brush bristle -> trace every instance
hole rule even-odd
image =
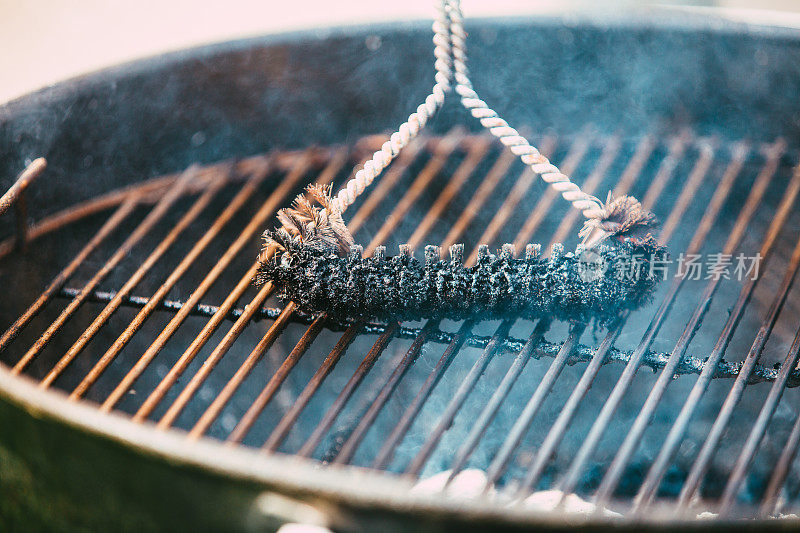
[[[282,252],[262,262],[258,280],[262,282],[271,281],[279,287],[281,297],[295,302],[301,310],[311,313],[326,312],[338,318],[371,318],[399,320],[418,320],[423,318],[482,319],[551,317],[556,319],[586,322],[595,319],[601,324],[608,324],[621,310],[638,308],[650,299],[657,283],[649,268],[650,262],[666,259],[666,250],[651,237],[640,240],[626,239],[584,251],[564,253],[562,247],[543,259],[535,248],[528,248],[524,258],[515,258],[512,248],[506,247],[496,256],[483,247],[474,266],[467,267],[450,259],[441,260],[439,248],[426,250],[425,258],[421,262],[408,250],[394,257],[375,256],[363,258],[358,253],[344,256],[324,246],[311,245],[281,229],[267,235],[281,246]],[[451,257],[460,258],[461,254],[451,250]]]
[[[579,233],[580,237],[584,238],[584,243],[594,245],[611,236],[641,238],[658,224],[654,214],[644,208],[638,200],[631,196],[620,196],[614,199],[610,191],[597,217],[587,219]]]
[[[309,185],[303,194],[297,196],[291,208],[282,209],[277,213],[277,217],[282,226],[281,230],[290,236],[310,246],[320,248],[327,248],[344,253],[348,253],[354,241],[342,218],[341,214],[331,199],[331,188],[319,185]],[[269,232],[265,232],[264,237],[265,241],[264,246],[265,253],[261,257],[272,255],[278,251],[284,250],[282,243],[284,239],[273,239]]]

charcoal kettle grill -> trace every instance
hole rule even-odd
[[[430,37],[428,23],[320,30],[217,44],[131,63],[55,85],[0,107],[0,174],[3,186],[0,271],[5,288],[0,343],[0,515],[12,528],[274,529],[284,522],[316,523],[340,531],[493,530],[795,528],[799,483],[794,461],[800,436],[796,271],[800,268],[798,133],[800,121],[800,31],[732,22],[716,12],[702,17],[659,11],[626,17],[467,21],[476,89],[587,191],[635,195],[661,219],[660,234],[675,259],[713,254],[762,258],[756,277],[668,276],[651,304],[609,329],[540,321],[349,322],[340,317],[310,316],[277,299],[270,284],[253,287],[260,232],[304,185],[344,183],[355,164],[373,151],[429,89]],[[580,218],[489,136],[466,129],[459,105],[447,103],[425,134],[412,143],[347,215],[348,227],[366,248],[466,243],[466,262],[475,261],[479,244],[576,243]],[[481,486],[466,494],[459,473],[481,471]],[[535,499],[553,493],[560,504],[544,509]]]

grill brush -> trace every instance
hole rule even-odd
[[[476,264],[470,268],[463,265],[463,244],[450,246],[450,260],[440,260],[440,247],[426,246],[424,263],[416,259],[407,246],[401,246],[399,255],[386,259],[384,247],[379,247],[372,257],[361,257],[361,246],[353,245],[345,258],[322,247],[306,244],[280,229],[268,237],[284,245],[282,253],[263,263],[260,274],[263,279],[272,281],[282,288],[281,296],[292,301],[308,312],[326,312],[351,318],[373,317],[398,320],[442,317],[457,319],[480,316],[485,319],[550,316],[557,319],[587,322],[593,317],[603,324],[610,322],[622,308],[637,308],[647,299],[656,283],[654,276],[636,274],[635,269],[663,258],[663,251],[652,237],[639,241],[627,239],[614,246],[601,245],[589,251],[580,247],[576,253],[565,253],[562,245],[556,244],[548,258],[541,257],[539,245],[528,245],[524,258],[515,259],[513,245],[504,245],[499,254],[491,254],[485,245],[480,248]]]
[[[282,297],[293,300],[300,310],[312,313],[326,312],[351,318],[419,319],[424,318],[499,318],[548,316],[566,320],[607,324],[623,309],[636,309],[648,300],[657,284],[651,266],[666,258],[666,249],[646,231],[655,224],[655,217],[632,196],[608,197],[605,203],[584,192],[494,111],[476,93],[468,76],[464,28],[459,0],[442,0],[434,25],[435,84],[429,96],[335,196],[326,188],[312,186],[296,198],[294,205],[277,213],[281,228],[265,232],[257,283],[271,282],[280,288]],[[475,266],[463,266],[463,245],[450,246],[450,260],[443,261],[438,246],[426,246],[424,264],[416,259],[408,246],[402,246],[399,256],[387,258],[383,246],[371,257],[363,258],[341,215],[408,144],[443,103],[452,81],[464,107],[489,131],[587,218],[578,235],[584,239],[574,252],[564,253],[563,244],[554,245],[548,258],[542,257],[540,245],[527,245],[524,258],[516,259],[514,245],[506,244],[496,256],[482,246]]]

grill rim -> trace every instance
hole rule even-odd
[[[745,526],[771,530],[781,530],[798,522],[793,520],[757,519],[748,521],[722,520],[699,521],[664,516],[662,520],[607,520],[595,514],[583,519],[578,515],[549,512],[516,506],[498,505],[487,499],[466,500],[439,492],[432,494],[415,494],[409,490],[414,483],[399,476],[350,465],[328,465],[323,469],[312,459],[281,454],[268,455],[251,448],[226,446],[224,442],[203,436],[195,440],[186,439],[180,430],[159,431],[152,422],[134,423],[120,413],[104,413],[87,402],[72,402],[58,389],[40,389],[31,377],[12,375],[4,365],[0,365],[0,398],[36,417],[54,421],[93,437],[104,439],[163,461],[168,468],[180,467],[198,469],[209,475],[257,484],[252,496],[279,490],[300,500],[316,501],[324,514],[334,520],[361,515],[389,513],[399,520],[418,525],[420,517],[435,523],[474,524],[476,520],[500,526],[541,527],[553,529],[608,526],[627,531],[673,531],[676,526],[705,531],[720,531]]]

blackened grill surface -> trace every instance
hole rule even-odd
[[[216,165],[129,191],[109,206],[37,236],[26,255],[3,258],[6,279],[27,294],[4,308],[5,324],[10,325],[88,242],[92,249],[16,335],[3,336],[1,362],[41,383],[142,420],[248,446],[425,477],[453,467],[484,469],[506,493],[566,486],[591,501],[603,486],[613,494],[611,505],[628,510],[688,394],[747,282],[734,279],[669,279],[661,283],[653,303],[605,329],[586,329],[549,319],[476,322],[431,321],[375,324],[309,317],[278,301],[273,286],[251,287],[260,232],[307,182],[341,184],[362,153],[335,147],[255,157],[236,163]],[[701,500],[685,513],[717,509],[735,463],[779,371],[771,366],[789,355],[796,327],[797,289],[780,282],[794,267],[791,255],[798,223],[796,154],[779,141],[764,146],[697,138],[687,131],[655,137],[606,137],[586,130],[536,140],[580,183],[637,196],[663,220],[660,237],[676,259],[681,253],[765,253],[764,270],[732,335],[721,363],[658,485],[656,505],[677,514],[675,501],[736,374],[771,306],[785,297],[767,331],[768,341],[724,437],[716,446],[699,488]],[[532,242],[549,243],[556,232],[575,246],[578,221],[517,163],[503,163],[501,150],[484,139],[458,132],[421,141],[391,167],[375,190],[352,209],[355,238],[372,250],[381,245],[395,248],[413,236],[416,245],[464,242],[468,253],[481,243],[495,247],[527,234]],[[792,511],[797,488],[787,456],[797,439],[789,438],[797,417],[795,389],[786,389],[770,416],[766,432],[736,494],[735,515],[752,516],[759,505],[776,506],[776,482],[784,495],[781,510]],[[680,342],[687,347],[653,412],[653,421],[625,459],[614,459]],[[605,426],[593,429],[598,412],[621,381],[627,383],[621,400]],[[456,175],[461,183],[435,221],[419,226]],[[579,464],[574,462],[591,430],[601,437]],[[682,331],[708,295],[708,312],[703,311],[689,337]],[[31,350],[61,315],[67,317],[48,343]],[[626,378],[625,370],[643,347],[644,368]],[[796,375],[790,372],[782,384],[797,385]],[[121,249],[125,251],[110,269],[107,262]],[[612,488],[608,472],[620,473]],[[657,319],[657,333],[646,330]]]

